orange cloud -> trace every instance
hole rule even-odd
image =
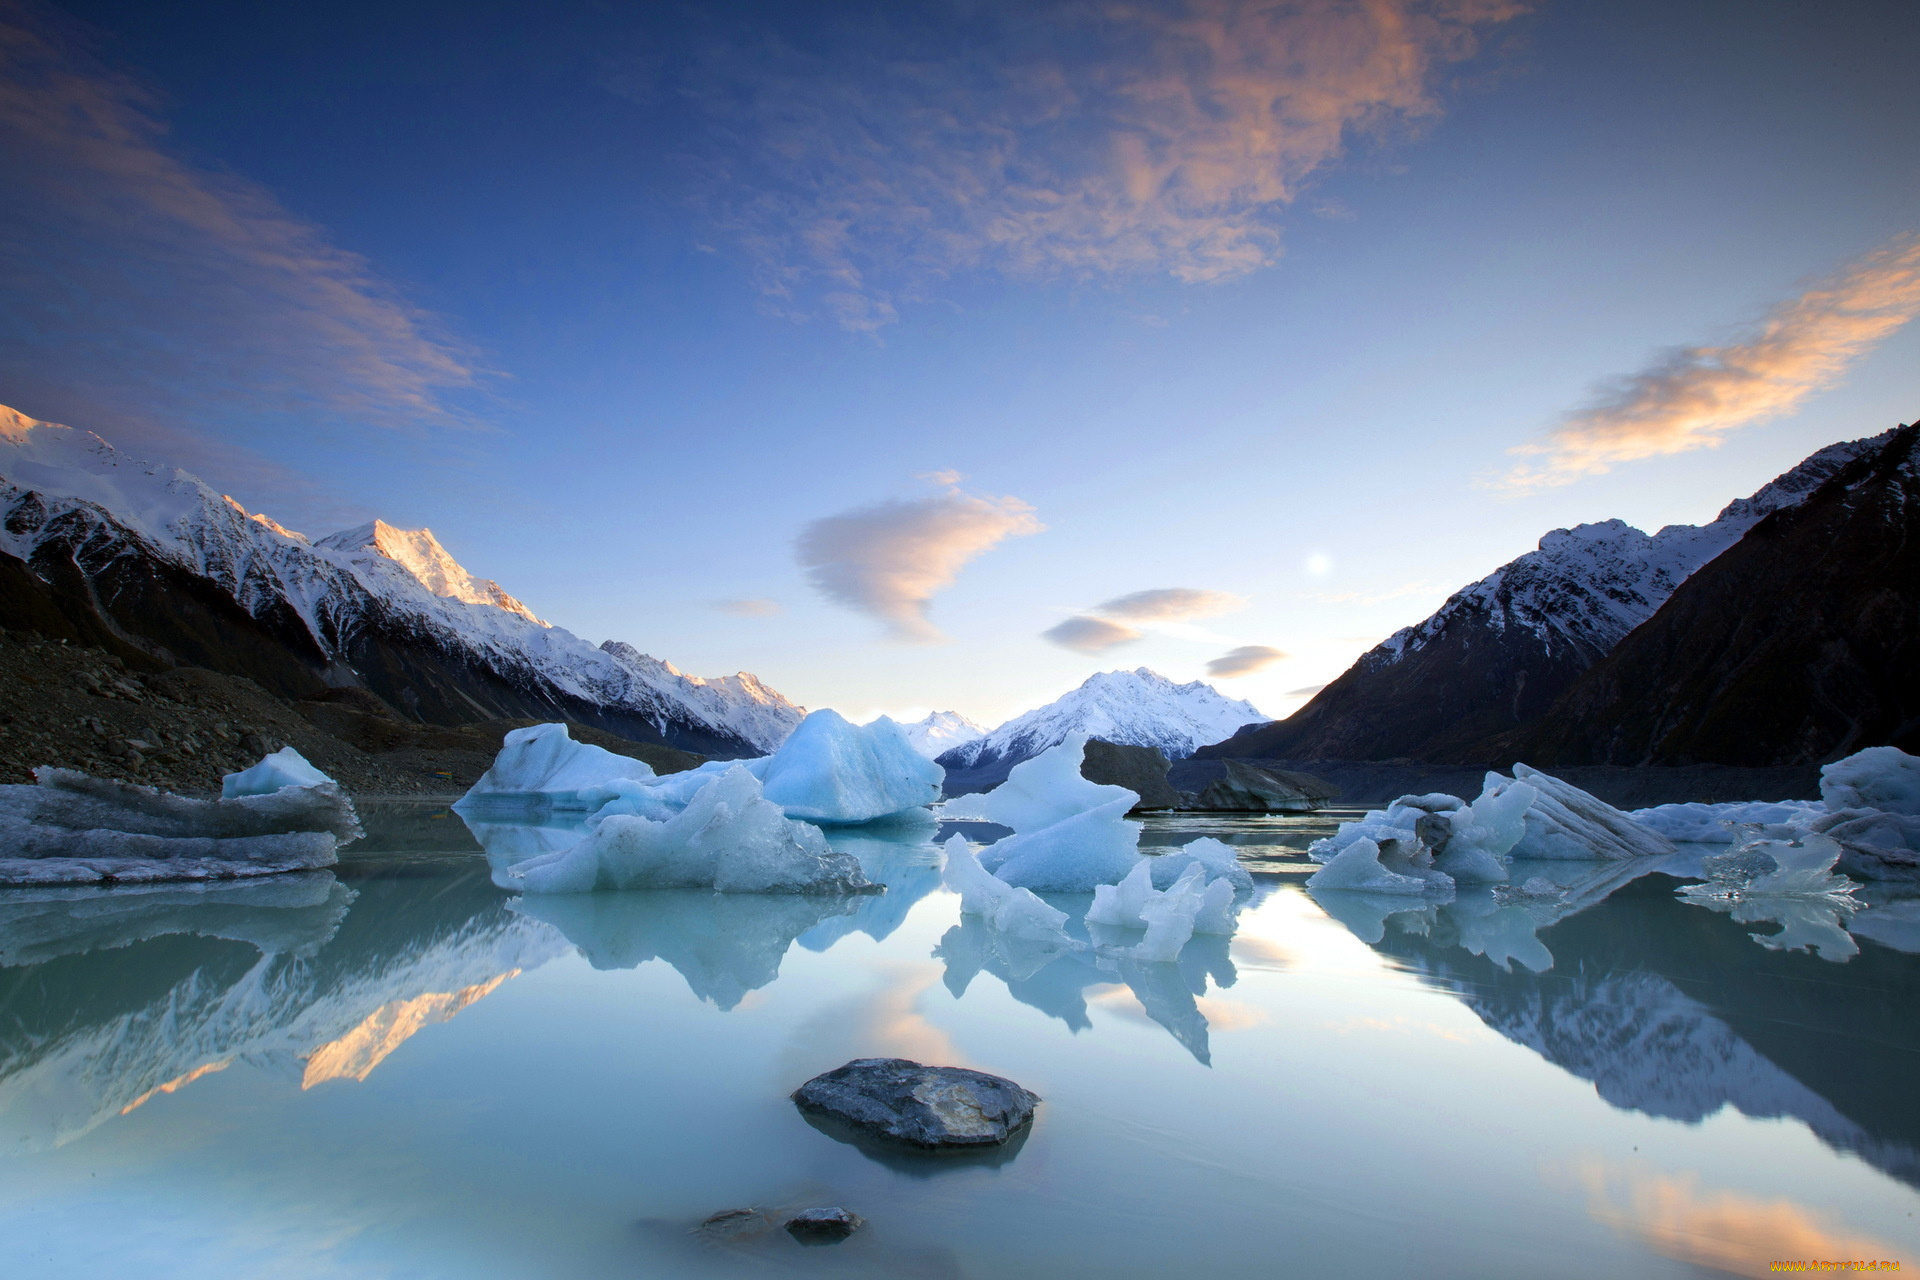
[[[932,597],[951,584],[965,565],[1009,537],[1030,535],[1044,530],[1029,505],[1013,497],[986,498],[953,489],[928,498],[890,501],[813,521],[796,541],[796,554],[810,581],[826,598],[884,621],[895,638],[909,642],[934,642],[945,638],[929,618]]]
[[[1703,1268],[1741,1276],[1763,1273],[1773,1260],[1857,1261],[1900,1257],[1889,1245],[1849,1231],[1821,1213],[1783,1198],[1763,1199],[1731,1191],[1703,1191],[1693,1174],[1667,1175],[1592,1160],[1575,1171],[1587,1194],[1589,1215],[1624,1236],[1635,1239],[1664,1256]]]
[[[1097,654],[1118,646],[1142,639],[1142,632],[1130,626],[1105,619],[1075,614],[1041,633],[1043,638],[1061,647],[1088,654]]]
[[[1243,597],[1215,590],[1187,588],[1162,588],[1135,592],[1098,605],[1090,612],[1140,622],[1173,621],[1209,617],[1243,608],[1247,602]]]
[[[1543,441],[1520,448],[1517,453],[1544,456],[1544,462],[1517,467],[1505,480],[1506,487],[1524,490],[1561,485],[1629,461],[1717,446],[1727,432],[1793,411],[1809,395],[1840,380],[1847,369],[1920,312],[1920,236],[1901,237],[1772,310],[1750,339],[1725,346],[1683,348],[1606,391],[1593,406],[1571,415]]]
[[[1435,115],[1434,68],[1473,55],[1478,33],[1527,7],[1498,0],[1299,0],[1284,6],[1248,0],[1181,0],[1018,10],[981,9],[931,25],[924,46],[902,28],[876,38],[869,30],[822,42],[839,52],[823,57],[761,43],[689,78],[685,91],[706,106],[732,141],[752,140],[753,155],[719,173],[721,218],[760,268],[762,287],[779,311],[825,311],[849,329],[873,331],[896,319],[895,299],[925,293],[956,271],[983,269],[1019,277],[1161,274],[1190,284],[1228,279],[1273,263],[1281,251],[1274,213],[1295,200],[1312,176],[1344,153],[1354,136]]]
[[[1269,646],[1247,645],[1238,647],[1217,658],[1210,660],[1207,665],[1208,674],[1218,678],[1232,678],[1253,674],[1287,658],[1287,653]]]

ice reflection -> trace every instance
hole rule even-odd
[[[823,952],[842,939],[858,931],[879,942],[895,932],[916,904],[940,886],[941,854],[933,838],[940,828],[930,817],[924,822],[826,829],[829,844],[837,851],[855,856],[868,880],[885,887],[883,893],[862,895],[848,914],[833,917],[801,935],[798,942],[809,950]]]
[[[555,927],[596,969],[630,969],[653,959],[662,959],[681,974],[694,994],[724,1010],[735,1008],[748,992],[772,983],[789,948],[800,935],[831,918],[849,916],[869,895],[731,894],[701,889],[612,891],[561,895],[532,895],[511,900],[511,912]]]
[[[478,871],[449,877],[365,880],[351,892],[329,873],[245,883],[8,891],[0,902],[0,1151],[27,1152],[62,1145],[160,1094],[184,1088],[240,1059],[309,1083],[318,1057],[323,1078],[362,1079],[407,1038],[492,990],[504,974],[537,966],[565,950],[552,931],[506,912],[498,893]]]
[[[1223,988],[1233,986],[1237,975],[1229,954],[1228,937],[1196,934],[1184,947],[1175,962],[1145,962],[1120,954],[1120,948],[1138,940],[1138,932],[1090,927],[1083,922],[1091,895],[1044,895],[1049,904],[1068,913],[1067,938],[1079,947],[1016,937],[994,929],[977,917],[965,916],[943,936],[933,954],[946,963],[945,985],[958,999],[982,971],[1001,980],[1015,999],[1062,1021],[1075,1031],[1089,1028],[1088,995],[1121,985],[1130,990],[1149,1019],[1163,1027],[1202,1064],[1211,1064],[1208,1021],[1196,1000],[1208,992],[1208,980]]]

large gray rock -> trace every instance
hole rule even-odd
[[[901,1058],[858,1059],[811,1079],[791,1095],[801,1110],[835,1119],[866,1134],[898,1144],[930,1150],[961,1150],[1002,1145],[1031,1122],[1038,1096],[1005,1078],[963,1068],[926,1066]]]
[[[1207,784],[1190,807],[1203,810],[1252,812],[1310,812],[1318,809],[1341,792],[1338,787],[1309,774],[1260,767],[1237,760],[1222,760],[1222,772]]]
[[[1086,743],[1081,770],[1082,776],[1093,782],[1121,786],[1137,793],[1141,798],[1134,811],[1178,808],[1182,802],[1181,794],[1168,782],[1169,760],[1159,748],[1116,744],[1092,738]]]

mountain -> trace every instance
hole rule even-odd
[[[579,721],[628,737],[721,756],[757,755],[774,749],[805,713],[749,675],[701,681],[623,645],[599,648],[541,619],[497,584],[462,569],[427,530],[400,530],[379,521],[313,541],[247,509],[185,472],[132,459],[96,436],[0,409],[0,623],[95,645],[148,670],[191,664],[249,678],[282,698],[314,698],[340,687],[367,688],[405,716],[440,725],[528,717]]]
[[[1058,700],[1014,718],[986,735],[945,752],[937,760],[948,770],[947,789],[950,795],[982,790],[1001,782],[1013,766],[1053,746],[1075,732],[1120,745],[1156,747],[1172,760],[1192,756],[1199,747],[1225,739],[1239,727],[1266,719],[1248,702],[1228,698],[1201,681],[1180,685],[1145,667],[1136,670],[1098,673]]]
[[[1690,577],[1656,613],[1568,689],[1543,718],[1510,739],[1510,753],[1545,764],[1782,765],[1829,761],[1869,746],[1889,744],[1920,753],[1920,423],[1887,434],[1799,504],[1778,509],[1752,527],[1739,542]]]
[[[1199,754],[1210,757],[1471,762],[1489,760],[1500,738],[1538,720],[1577,680],[1659,610],[1683,582],[1774,512],[1792,509],[1848,464],[1885,446],[1889,434],[1825,447],[1751,496],[1731,503],[1709,525],[1668,525],[1651,536],[1618,520],[1551,531],[1530,551],[1455,594],[1425,621],[1390,635],[1287,720],[1252,728]]]
[[[901,725],[912,745],[922,754],[930,758],[937,758],[950,749],[985,736],[988,730],[960,713],[949,711],[935,711],[919,720]]]

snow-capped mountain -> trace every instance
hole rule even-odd
[[[1714,521],[1702,526],[1671,525],[1649,535],[1617,519],[1551,531],[1530,551],[1456,593],[1426,620],[1390,635],[1286,721],[1246,731],[1207,755],[1293,759],[1378,760],[1396,758],[1475,761],[1489,739],[1538,718],[1572,683],[1658,610],[1690,575],[1729,548],[1768,514],[1797,505],[1849,462],[1882,448],[1892,433],[1823,448],[1751,496],[1728,504]]]
[[[245,675],[288,697],[312,696],[330,686],[363,685],[406,713],[448,724],[495,717],[573,718],[628,734],[720,755],[760,754],[776,748],[804,712],[748,674],[701,681],[623,645],[601,648],[542,620],[500,586],[463,569],[427,530],[401,531],[380,521],[313,541],[243,507],[182,470],[137,461],[93,434],[0,411],[0,551],[19,559],[61,613],[92,612],[91,627],[164,662],[188,662]]]
[[[1084,732],[1090,737],[1123,745],[1157,747],[1171,759],[1191,756],[1199,747],[1225,739],[1242,726],[1267,720],[1248,702],[1228,698],[1203,681],[1180,685],[1145,667],[1134,670],[1098,673],[1059,699],[1010,720],[988,734],[947,751],[938,760],[948,771],[948,793],[982,789],[1003,779],[1012,766],[1061,742],[1071,733]]]
[[[960,713],[949,711],[935,711],[916,721],[900,725],[916,750],[929,758],[937,758],[950,749],[985,736],[988,730]]]

